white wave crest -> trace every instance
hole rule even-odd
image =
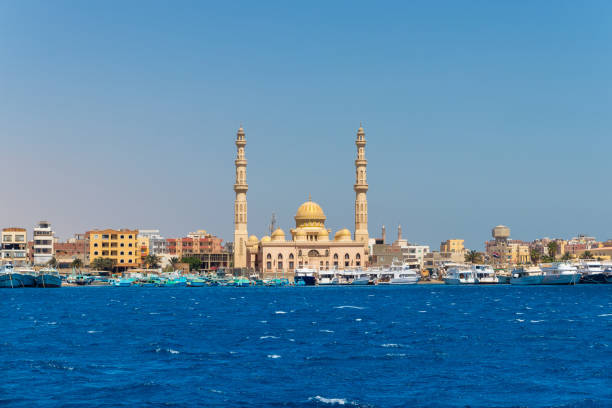
[[[266,356],[269,358],[274,359],[282,358],[280,357],[282,356],[275,354],[270,354]]]
[[[334,405],[343,405],[347,404],[347,400],[346,399],[338,398],[327,398],[320,396],[316,396],[308,399],[311,400],[315,400],[325,404]]]
[[[336,309],[355,309],[362,310],[366,308],[357,306],[350,305],[343,305],[334,307]]]

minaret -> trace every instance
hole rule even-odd
[[[398,225],[398,236],[397,240],[400,241],[402,240],[402,230],[401,225]]]
[[[357,134],[356,144],[357,148],[357,159],[355,160],[356,172],[356,181],[354,188],[356,193],[355,208],[355,241],[368,245],[369,238],[368,227],[368,218],[367,199],[366,195],[368,188],[366,173],[367,160],[365,158],[365,147],[366,143],[364,130],[360,124]]]
[[[237,147],[237,156],[235,161],[236,173],[236,178],[234,186],[235,195],[234,220],[234,268],[245,268],[247,264],[246,244],[248,239],[247,224],[247,205],[246,194],[248,189],[248,185],[246,179],[246,171],[247,161],[245,158],[245,149],[246,143],[245,134],[241,125],[238,130],[235,143]]]
[[[385,244],[386,240],[386,229],[384,225],[382,227],[382,243]]]

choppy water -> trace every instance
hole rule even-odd
[[[612,285],[564,287],[457,287],[422,285],[409,287],[249,288],[111,288],[14,289],[0,291],[0,406],[273,406],[306,407],[342,405],[384,407],[422,406],[435,407],[543,406],[562,407],[612,407]]]

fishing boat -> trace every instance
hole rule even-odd
[[[249,279],[245,277],[240,277],[234,280],[234,286],[239,287],[246,287],[250,286],[251,283]]]
[[[133,285],[134,281],[130,278],[122,278],[118,280],[115,280],[113,286],[118,287],[130,287]]]
[[[464,266],[465,267],[454,267],[449,269],[444,278],[444,282],[448,285],[454,285],[475,284],[476,280],[472,269]]]
[[[530,267],[520,267],[516,268],[512,271],[512,275],[510,280],[510,284],[515,285],[538,285],[542,283],[544,276],[541,269],[535,265]]]
[[[19,288],[24,287],[24,284],[22,275],[16,272],[11,264],[7,264],[0,267],[0,288]]]
[[[187,286],[190,287],[202,287],[206,286],[206,280],[203,279],[198,277],[193,277],[195,278],[188,279],[187,282]]]
[[[500,282],[494,271],[492,267],[488,265],[475,265],[471,267],[474,274],[475,280],[477,284],[496,284]]]
[[[45,268],[41,269],[36,277],[36,283],[37,287],[50,288],[58,288],[62,286],[62,281],[58,271],[54,268],[48,267],[50,268]]]
[[[303,268],[297,268],[295,271],[294,282],[296,286],[313,286],[317,283],[316,278],[316,273],[315,269],[305,267]]]
[[[20,267],[15,269],[16,273],[20,274],[23,287],[36,287],[36,271],[30,267],[26,266],[24,267]]]
[[[327,285],[337,285],[339,281],[337,277],[335,275],[335,271],[330,271],[326,270],[324,271],[320,271],[319,275],[318,284],[326,286]]]
[[[541,267],[543,274],[542,284],[551,285],[562,285],[575,284],[579,282],[581,278],[581,276],[576,267],[568,263],[562,262],[559,262],[547,265],[541,265]]]
[[[75,279],[75,283],[80,286],[88,285],[90,282],[89,278],[88,278],[81,274],[78,274]]]

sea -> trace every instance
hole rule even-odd
[[[415,285],[411,286],[242,288],[224,287],[184,288],[69,287],[57,289],[8,289],[0,291],[0,406],[15,407],[322,407],[343,406],[366,407],[612,407],[612,285],[542,286],[473,286]]]

